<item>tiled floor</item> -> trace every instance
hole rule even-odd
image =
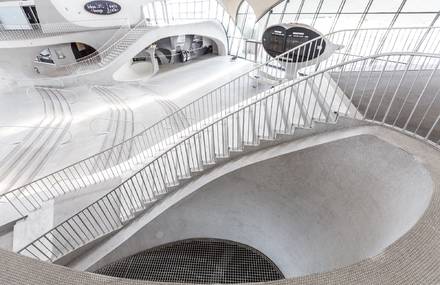
[[[95,90],[97,86],[90,85],[58,90],[58,93],[63,95],[71,110],[72,116],[72,121],[64,137],[57,142],[52,136],[48,138],[42,133],[40,139],[31,142],[31,147],[23,148],[31,132],[36,130],[44,132],[44,128],[36,128],[44,117],[49,121],[50,128],[56,128],[64,115],[58,113],[52,118],[53,101],[43,100],[35,88],[6,88],[0,89],[0,99],[2,103],[0,107],[0,160],[3,165],[8,162],[13,165],[15,160],[29,160],[34,157],[33,161],[45,158],[43,163],[29,164],[29,167],[39,167],[31,170],[35,175],[23,177],[12,184],[0,185],[0,192],[19,186],[33,179],[43,176],[96,153],[131,136],[132,132],[136,133],[144,129],[183,106],[193,101],[250,69],[252,64],[245,61],[231,61],[230,57],[222,57],[218,56],[192,62],[178,66],[167,67],[154,77],[147,81],[132,83],[115,83],[104,88],[109,94],[113,94],[110,100]],[[20,169],[8,169],[9,173],[16,174]],[[54,149],[47,149],[50,144],[55,144]],[[134,130],[123,133],[125,128]]]

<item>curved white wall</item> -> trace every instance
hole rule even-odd
[[[218,55],[223,56],[227,55],[228,40],[225,32],[221,24],[216,21],[207,20],[204,21],[159,27],[153,27],[149,30],[133,44],[120,56],[110,63],[104,70],[106,72],[100,72],[100,76],[106,77],[110,74],[112,75],[112,79],[116,80],[120,80],[121,78],[120,74],[127,69],[127,63],[131,63],[133,57],[134,57],[140,52],[152,44],[162,39],[172,37],[178,35],[188,35],[193,34],[207,38],[208,38],[214,42]],[[124,78],[125,82],[129,78]],[[137,75],[131,74],[135,77]]]
[[[73,22],[81,26],[90,27],[95,27],[116,26],[128,22],[133,25],[140,21],[142,15],[141,6],[147,3],[152,2],[152,0],[122,1],[123,0],[112,0],[112,2],[118,3],[121,7],[121,11],[115,14],[109,15],[98,15],[90,13],[84,9],[84,5],[93,0],[76,0],[72,1],[60,0],[36,0],[36,6],[42,22],[44,23],[53,22]]]
[[[412,155],[373,136],[363,135],[332,142],[291,153],[242,168],[208,183],[192,195],[166,211],[144,227],[98,263],[92,269],[126,256],[165,243],[186,238],[207,237],[228,239],[247,244],[261,251],[274,261],[287,277],[297,276],[329,270],[351,264],[378,254],[409,230],[423,214],[430,201],[432,190],[432,181],[428,172]]]

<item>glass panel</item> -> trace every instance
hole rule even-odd
[[[272,10],[274,13],[282,13],[284,9],[285,3],[287,1],[282,1],[281,3],[275,6]]]
[[[211,18],[210,15],[214,12],[210,12],[212,11],[210,10],[215,11],[215,6],[213,5],[211,6],[210,0],[206,1],[204,1],[203,4],[203,17],[206,18]]]
[[[380,0],[377,0],[373,1],[372,5],[369,11],[370,12],[396,12],[403,0],[385,0],[387,1]]]
[[[244,27],[244,22],[246,15],[244,14],[238,14],[237,17],[237,26],[240,27]]]
[[[335,30],[336,31],[346,29],[355,29],[359,23],[361,18],[361,15],[359,14],[352,14],[354,15],[346,14],[348,15],[341,14],[336,25]]]
[[[243,2],[240,6],[238,13],[240,14],[247,13],[248,8],[249,6],[247,2],[248,1],[243,1]]]
[[[331,15],[319,16],[314,26],[318,31],[325,35],[326,34],[330,32],[330,29],[333,23],[335,18],[335,14]]]
[[[301,14],[298,22],[304,24],[311,25],[312,23],[312,19],[313,21],[314,15],[312,14]]]
[[[404,12],[423,12],[421,11],[428,12],[436,12],[440,10],[440,1],[438,0],[422,0],[424,1],[416,0],[407,0],[406,4],[402,10]]]
[[[255,37],[257,40],[261,40],[262,36],[263,33],[266,27],[267,19],[269,14],[267,14],[264,16],[258,21],[257,26],[259,30],[258,29],[258,33],[255,33]]]
[[[320,0],[309,0],[305,1],[303,6],[302,13],[316,13]]]
[[[297,14],[285,14],[283,18],[283,23],[291,23],[296,22],[296,18]]]
[[[395,24],[394,27],[422,27],[429,26],[433,20],[435,16],[435,14],[400,14],[397,19]]]
[[[346,1],[345,5],[343,9],[343,13],[363,12],[364,12],[366,8],[366,7],[369,2],[369,0],[353,0],[349,1]],[[380,1],[383,2],[383,1],[384,0]]]
[[[438,27],[440,24],[440,18],[438,18],[434,23],[434,25],[432,25]]]
[[[282,14],[270,14],[269,17],[268,26],[266,27],[268,27],[279,24],[280,23],[281,15]],[[283,20],[283,22],[287,22],[285,21]]]
[[[195,2],[195,17],[198,18],[203,18],[203,2]]]
[[[290,0],[288,4],[287,5],[286,9],[286,13],[297,13],[302,0]]]
[[[394,16],[394,14],[368,14],[362,24],[361,28],[381,28],[388,27],[390,24]]]
[[[321,13],[335,13],[337,12],[342,1],[343,0],[325,0],[323,3],[321,10]]]

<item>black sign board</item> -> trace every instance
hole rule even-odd
[[[270,56],[276,57],[301,45],[306,44],[301,48],[280,58],[279,60],[293,62],[304,62],[315,59],[323,53],[326,47],[326,43],[324,37],[320,40],[309,42],[313,39],[321,37],[318,33],[311,29],[305,27],[292,25],[282,26],[273,26],[268,28],[263,35],[263,47]]]
[[[105,1],[99,0],[97,1],[92,1],[85,4],[84,9],[89,12],[93,14],[104,15],[109,15],[117,13],[121,11],[121,6],[118,4],[114,2],[110,1]]]

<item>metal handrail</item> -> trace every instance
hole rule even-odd
[[[117,31],[115,31],[111,37],[94,52],[89,55],[86,56],[81,58],[80,61],[86,60],[97,56],[106,50],[116,42],[120,40],[130,29],[130,25],[128,24],[127,26],[123,26],[119,27]],[[122,34],[121,36],[121,32],[125,32]]]
[[[301,53],[304,58],[310,53],[308,49],[314,42],[320,44],[327,37],[319,37],[301,45],[244,73],[201,97],[131,138],[115,146],[66,167],[56,172],[3,194],[0,197],[6,200],[23,216],[29,212],[38,209],[44,202],[67,193],[88,187],[133,171],[146,163],[182,138],[181,132],[187,129],[193,131],[199,129],[214,118],[213,114],[223,116],[237,108],[239,103],[246,104],[246,100],[268,90],[287,81],[283,78],[286,68],[298,68],[294,65],[289,67],[283,59],[296,57],[299,62]],[[368,30],[359,30],[356,34],[354,30],[347,30],[330,34],[333,39],[344,39],[348,42],[352,41],[351,37],[354,33],[361,40],[384,29],[370,29]],[[316,61],[314,65],[301,69],[313,73],[330,65],[346,59],[343,55],[337,54],[323,61]],[[392,30],[388,35],[400,34],[400,30],[410,30],[410,35],[431,29],[429,28],[418,28],[414,30],[405,28]],[[267,82],[266,75],[279,79],[277,82]],[[364,50],[357,50],[360,54],[369,52]],[[404,41],[405,37],[396,39]]]
[[[0,41],[36,40],[37,39],[57,36],[70,33],[83,32],[92,30],[107,29],[114,27],[129,27],[128,18],[120,18],[118,19],[113,19],[109,20],[97,19],[68,22],[47,23],[27,24],[0,24]]]
[[[95,71],[100,69],[111,63],[113,59],[117,57],[121,54],[133,43],[140,38],[136,37],[132,39],[130,37],[132,34],[140,32],[149,27],[146,21],[143,20],[138,23],[126,33],[122,36],[116,40],[110,45],[105,46],[98,52],[93,53],[92,55],[81,59],[77,62],[59,66],[57,66],[51,71],[59,76],[63,74],[63,75],[72,76],[76,76],[80,74],[85,74],[89,72]]]
[[[249,103],[214,121],[193,133],[187,132],[186,138],[171,147],[113,190],[55,227],[21,249],[19,253],[39,259],[52,262],[77,249],[97,239],[112,233],[131,221],[166,194],[174,190],[185,180],[192,178],[195,172],[200,172],[221,160],[228,159],[232,151],[241,151],[247,146],[259,145],[262,139],[269,140],[276,140],[278,134],[293,135],[297,128],[306,129],[313,128],[315,122],[334,123],[338,120],[334,113],[350,118],[372,122],[391,127],[440,147],[440,103],[435,103],[440,97],[440,89],[429,97],[427,90],[432,89],[435,77],[440,75],[440,55],[417,53],[386,53],[341,63],[289,83],[268,93],[258,95]],[[374,88],[371,92],[359,82],[362,76],[366,76]],[[379,64],[372,69],[369,65],[370,61],[379,59]],[[403,94],[405,100],[396,100],[397,94]],[[337,88],[328,88],[332,80]],[[407,65],[395,64],[404,60]],[[349,80],[341,80],[345,75]],[[422,98],[429,101],[422,103]],[[353,84],[349,89],[348,83]]]

